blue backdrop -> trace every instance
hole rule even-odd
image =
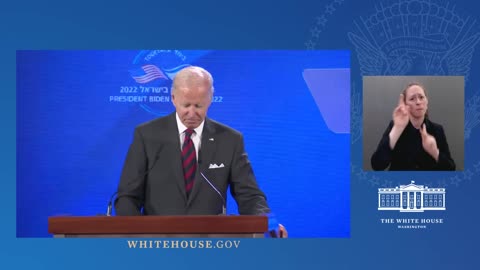
[[[210,71],[214,78],[215,95],[208,116],[243,132],[246,146],[260,186],[267,195],[267,199],[276,218],[288,228],[290,237],[348,237],[350,230],[350,137],[349,132],[350,98],[349,51],[210,51],[155,50],[151,51],[17,51],[17,237],[49,236],[47,229],[47,217],[58,215],[94,215],[105,212],[107,202],[116,188],[135,125],[169,113],[174,110],[170,97],[171,80],[176,72],[186,65],[199,65]],[[237,213],[236,204],[229,195],[228,213]]]
[[[478,0],[386,0],[358,1],[346,0],[242,1],[107,1],[29,1],[3,2],[0,11],[0,80],[2,87],[0,102],[1,139],[0,164],[2,218],[0,232],[3,242],[0,258],[3,268],[28,269],[108,269],[169,268],[182,269],[203,268],[260,269],[478,269],[479,222],[480,158],[479,151],[480,97],[479,86],[480,56],[479,52],[480,18]],[[275,49],[306,50],[345,49],[351,52],[351,157],[350,161],[351,193],[351,238],[339,238],[243,240],[239,249],[178,249],[127,249],[124,239],[89,239],[83,240],[42,238],[38,239],[16,238],[17,227],[27,228],[29,220],[16,220],[23,210],[33,215],[38,209],[42,220],[46,215],[36,204],[47,204],[49,197],[35,198],[15,208],[20,189],[17,185],[17,135],[17,108],[23,101],[17,97],[16,50],[23,49],[97,50],[128,49],[138,50],[154,48],[206,49]],[[413,174],[406,172],[363,172],[362,167],[362,75],[465,75],[465,169],[458,172],[421,172]],[[413,179],[417,184],[447,188],[446,211],[418,213],[406,213],[378,211],[378,188],[408,184]],[[122,167],[117,161],[104,159],[107,166],[99,165],[98,178],[88,181],[95,184],[96,197],[108,197],[118,178],[118,169],[115,175],[100,174],[104,168]],[[444,224],[430,224],[427,229],[399,229],[393,224],[382,224],[380,218],[443,218]],[[131,128],[138,122],[133,120],[118,151],[122,156],[131,138]],[[88,193],[68,197],[71,205],[82,195],[88,204],[95,202]],[[121,61],[125,66],[123,78],[128,78],[133,60]],[[104,210],[104,203],[98,200],[89,214]],[[43,66],[33,72],[38,74],[51,73]],[[253,144],[249,140],[247,147],[253,160]],[[259,178],[262,188],[267,189],[266,178]],[[97,182],[108,182],[103,190],[97,188]],[[118,93],[119,89],[114,89],[103,98]],[[68,114],[71,107],[66,107],[59,115]],[[57,175],[47,175],[48,179],[58,179]],[[258,157],[254,165],[258,176],[258,167]],[[68,206],[67,212],[72,214],[74,207]],[[64,98],[59,91],[57,102]],[[43,161],[37,157],[31,164]],[[277,201],[269,194],[269,201]],[[42,105],[40,100],[33,107]],[[143,115],[145,110],[136,108]],[[67,193],[77,191],[60,190]],[[247,135],[247,140],[255,139]]]

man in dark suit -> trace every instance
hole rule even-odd
[[[174,79],[171,96],[176,112],[140,125],[135,129],[134,138],[127,155],[120,182],[115,207],[117,215],[216,215],[222,213],[225,202],[227,188],[230,184],[231,193],[237,202],[240,215],[262,215],[270,212],[265,195],[258,187],[244,147],[243,137],[239,132],[206,117],[207,111],[211,103],[213,94],[213,79],[209,72],[199,67],[187,67],[178,72]],[[284,227],[279,228],[286,234]]]

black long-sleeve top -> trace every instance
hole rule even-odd
[[[439,152],[438,162],[423,149],[420,130],[417,129],[409,122],[399,138],[393,150],[390,147],[390,141],[389,134],[393,127],[393,122],[392,120],[383,135],[381,140],[376,150],[371,158],[371,165],[374,170],[384,170],[388,167],[389,171],[433,171],[440,170],[444,171],[451,170],[455,170],[456,166],[451,156],[445,134],[442,126],[425,118],[426,131],[435,138]]]

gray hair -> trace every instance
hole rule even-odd
[[[191,66],[184,68],[178,72],[175,76],[173,80],[172,89],[172,95],[176,89],[181,85],[183,85],[207,84],[212,96],[214,92],[213,81],[213,77],[208,71],[201,67],[197,66]]]

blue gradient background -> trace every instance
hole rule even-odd
[[[361,140],[352,136],[351,239],[317,239],[257,240],[243,241],[239,250],[127,250],[123,240],[84,240],[16,239],[16,198],[15,99],[15,50],[20,49],[137,49],[141,48],[222,49],[352,49],[352,93],[361,93],[360,65],[353,45],[349,42],[347,33],[355,30],[355,22],[372,14],[388,1],[313,1],[291,1],[287,3],[247,1],[233,3],[195,2],[184,5],[175,2],[155,1],[128,4],[116,2],[66,3],[57,0],[47,4],[30,1],[3,4],[0,14],[1,51],[0,76],[3,86],[0,118],[3,124],[0,178],[4,180],[1,201],[3,208],[1,266],[22,269],[61,269],[108,268],[125,269],[140,267],[190,269],[197,266],[217,268],[244,269],[472,269],[478,269],[478,243],[480,239],[478,224],[480,220],[478,191],[480,187],[478,167],[479,131],[476,126],[465,143],[465,168],[475,174],[470,179],[457,175],[422,173],[412,176],[408,173],[389,174],[380,172],[366,175],[361,174]],[[447,211],[435,214],[445,219],[446,223],[426,230],[399,230],[379,223],[378,218],[390,216],[377,211],[377,188],[384,185],[386,179],[394,185],[407,182],[412,178],[419,182],[441,183],[447,190]],[[479,18],[477,1],[430,1],[448,6],[464,18],[471,18],[470,24],[477,34]],[[480,61],[477,43],[469,65],[471,76],[466,82],[465,96],[467,103],[479,94],[479,81],[475,75],[479,73]],[[352,106],[354,114],[362,111]],[[327,21],[318,20],[324,14]],[[456,175],[462,181],[452,181]],[[352,117],[352,126],[358,123]]]

